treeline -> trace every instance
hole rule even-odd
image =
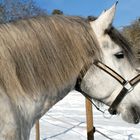
[[[2,0],[4,1],[0,1],[0,23],[4,23],[19,19],[21,19],[27,17],[31,17],[39,15],[42,15],[46,13],[47,12],[43,10],[36,5],[33,0],[13,0],[15,1],[11,0]]]
[[[2,0],[4,1],[0,1],[0,23],[4,23],[20,19],[27,18],[35,16],[47,14],[46,10],[44,10],[37,6],[35,2],[33,1],[35,0],[13,0],[15,1],[11,0]],[[62,15],[64,13],[60,10],[56,9],[54,9],[51,14],[58,14]]]
[[[139,61],[140,61],[140,18],[136,20],[130,25],[125,27],[123,27],[122,31],[123,35],[127,38],[132,45],[133,47],[132,48],[135,54]]]

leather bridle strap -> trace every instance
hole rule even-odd
[[[121,76],[113,70],[101,62],[99,61],[94,62],[95,65],[110,75],[116,79],[123,87],[119,94],[118,95],[111,105],[108,110],[111,115],[114,115],[118,112],[116,111],[118,106],[123,99],[127,94],[127,93],[131,92],[134,88],[135,85],[139,82],[140,82],[140,74],[139,74],[131,80],[129,81],[127,81]]]
[[[105,72],[112,76],[114,78],[122,85],[123,85],[127,82],[122,76],[117,73],[112,69],[106,65],[101,62],[96,60],[94,63],[97,67],[101,69]]]
[[[90,101],[92,105],[94,105],[95,108],[101,112],[104,113],[104,111],[103,111],[92,101],[92,97],[90,96],[85,92],[81,89],[81,83],[85,75],[89,68],[90,68],[91,64],[89,65],[87,67],[87,65],[82,68],[77,79],[75,86],[75,90],[79,92],[86,98]]]
[[[111,105],[108,110],[110,114],[114,115],[118,112],[116,111],[118,106],[125,96],[134,89],[134,87],[139,81],[140,83],[140,74],[138,74],[138,75],[124,85],[122,89],[114,101]]]
[[[137,76],[130,80],[130,84],[133,86],[135,86],[140,80],[140,74],[137,75]]]
[[[134,89],[135,85],[139,83],[137,82],[140,82],[140,74],[139,74],[135,77],[129,81],[126,80],[120,75],[116,72],[106,65],[99,61],[94,61],[94,63],[92,63],[102,70],[107,73],[118,81],[123,87],[119,94],[118,95],[112,103],[108,110],[111,115],[114,115],[118,112],[116,111],[118,106],[125,96]],[[85,66],[81,71],[77,79],[76,85],[75,86],[75,90],[76,90],[82,93],[85,97],[89,99],[92,103],[99,111],[104,112],[102,111],[92,102],[91,98],[88,94],[83,91],[82,92],[81,85],[82,79],[83,79],[86,73],[91,65],[87,65],[89,66]]]

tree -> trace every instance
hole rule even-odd
[[[52,12],[53,15],[57,15],[55,14],[59,15],[63,15],[63,12],[60,10],[56,9],[55,8]]]
[[[122,31],[123,35],[128,39],[131,44],[132,44],[133,48],[132,48],[136,56],[139,60],[140,62],[140,18],[136,20],[129,26],[124,27]]]
[[[9,0],[5,0],[0,3],[0,23],[3,23],[19,19],[27,17],[31,17],[39,15],[42,15],[46,13],[45,11],[40,8],[35,4],[33,0],[13,0],[15,1]]]

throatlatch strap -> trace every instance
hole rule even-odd
[[[77,80],[75,86],[75,90],[80,91],[78,92],[83,92],[81,88],[81,83],[85,75],[92,64],[91,63],[89,64],[84,66],[81,70],[77,78]],[[88,96],[88,95],[87,94],[87,96]]]

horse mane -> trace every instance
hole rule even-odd
[[[46,16],[36,17],[29,19],[25,19],[5,24],[0,25],[0,86],[2,86],[5,91],[10,93],[9,96],[13,96],[11,92],[15,93],[15,90],[19,90],[16,92],[34,93],[45,92],[47,91],[51,93],[53,92],[52,89],[55,91],[70,90],[68,89],[64,89],[69,82],[73,83],[76,79],[80,71],[84,65],[88,64],[94,61],[94,59],[100,59],[100,53],[98,43],[95,38],[96,38],[89,23],[86,19],[79,17],[74,17],[59,15],[53,16]]]

